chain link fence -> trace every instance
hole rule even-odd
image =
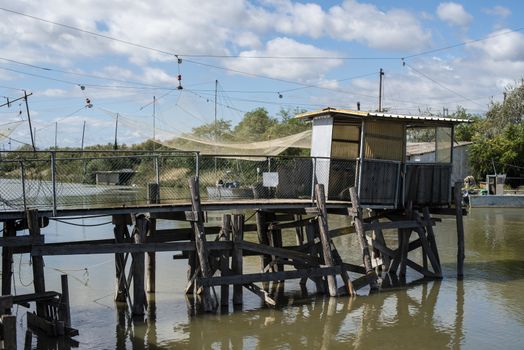
[[[329,188],[328,199],[349,200],[348,188],[355,185],[356,161],[305,157],[234,157],[201,155],[193,152],[149,151],[138,152],[124,151],[61,151],[51,152],[39,151],[35,152],[2,152],[0,163],[0,210],[22,210],[29,207],[45,210],[54,210],[68,208],[87,208],[140,205],[147,204],[151,195],[151,184],[155,184],[161,204],[181,202],[187,203],[190,199],[188,180],[191,176],[199,176],[201,201],[264,199],[312,199],[315,183],[322,183]]]

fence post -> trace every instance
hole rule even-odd
[[[314,157],[312,159],[313,164],[312,169],[311,191],[311,201],[314,202],[315,198],[315,193],[316,175],[316,169],[317,159],[318,158]]]
[[[20,165],[21,177],[22,189],[22,193],[23,201],[24,211],[27,211],[26,191],[25,182],[25,169],[23,160],[21,160],[19,161]]]
[[[155,156],[154,161],[155,168],[156,182],[159,186],[160,184],[160,174],[159,161],[158,156]]]
[[[199,152],[195,152],[195,174],[198,178],[199,177],[200,163],[199,165],[200,161]]]
[[[57,203],[56,182],[56,152],[52,151],[54,152],[51,152],[51,176],[52,186],[53,206],[53,216],[57,216]]]

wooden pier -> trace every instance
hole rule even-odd
[[[0,331],[5,346],[12,340],[4,330],[12,326],[9,316],[13,303],[26,307],[34,302],[36,313],[27,313],[28,328],[54,336],[74,336],[77,332],[71,319],[67,276],[63,276],[61,292],[47,290],[45,281],[44,257],[56,255],[113,254],[115,269],[110,278],[115,280],[114,302],[128,307],[134,317],[139,320],[147,316],[148,299],[153,299],[156,288],[156,252],[175,252],[174,258],[187,261],[187,284],[185,290],[195,312],[227,312],[230,304],[242,305],[244,293],[252,293],[270,308],[278,303],[274,293],[282,293],[285,280],[296,279],[305,292],[309,281],[317,294],[333,297],[363,294],[362,289],[374,293],[389,286],[392,280],[405,281],[408,268],[425,279],[442,279],[442,270],[434,227],[440,220],[436,215],[451,215],[457,218],[457,276],[463,278],[464,234],[462,220],[461,183],[456,184],[454,193],[451,185],[453,125],[461,121],[438,118],[410,117],[327,109],[305,115],[313,120],[313,142],[313,158],[264,160],[269,177],[287,179],[277,184],[269,184],[262,197],[253,185],[253,198],[202,198],[205,191],[200,188],[202,181],[209,188],[211,173],[216,175],[217,157],[206,166],[198,153],[194,158],[194,175],[186,177],[184,186],[171,182],[162,185],[159,166],[176,161],[157,154],[136,156],[144,166],[138,168],[148,170],[147,162],[153,160],[156,182],[122,190],[147,192],[147,201],[128,202],[129,196],[120,198],[121,204],[111,204],[111,200],[95,205],[65,205],[69,199],[59,197],[57,163],[68,164],[86,160],[51,156],[52,190],[49,198],[32,197],[24,176],[27,168],[21,159],[2,162],[4,174],[12,175],[16,164],[20,163],[23,202],[15,199],[3,200],[10,209],[0,212],[0,220],[3,224],[2,251],[2,294],[0,314],[7,315]],[[110,216],[113,230],[106,239],[48,243],[43,232],[51,219],[86,218],[95,216]],[[435,163],[409,163],[404,155],[408,127],[435,127],[437,155]],[[12,295],[13,254],[31,253],[34,293],[26,295]],[[77,185],[85,193],[121,195],[118,188],[69,182],[60,184],[71,194]],[[353,265],[338,249],[334,239],[344,235],[356,235],[358,250],[343,252],[362,262]],[[244,257],[257,256],[260,260],[260,272],[244,271]],[[352,223],[346,227],[332,228],[329,220],[333,215],[345,216]],[[161,198],[167,190],[185,190],[189,197]],[[222,216],[219,225],[208,222],[208,213],[219,211]],[[173,228],[158,229],[157,220],[171,220]],[[284,239],[282,235],[293,235],[295,243],[291,245]],[[290,170],[304,179],[288,179]],[[38,209],[31,207],[31,202],[48,204]],[[256,240],[246,240],[248,232],[256,233]],[[176,163],[185,166],[193,161],[177,159]],[[28,164],[42,164],[43,160],[28,159]],[[134,171],[135,179],[151,178]],[[176,221],[186,223],[187,228],[177,228]],[[30,235],[17,235],[26,228]],[[108,161],[94,156],[88,159]],[[128,156],[118,156],[120,163]],[[340,152],[344,146],[349,153]]]
[[[46,290],[43,262],[45,255],[114,254],[115,260],[115,301],[127,303],[134,316],[143,317],[146,312],[147,297],[155,292],[156,269],[154,256],[155,252],[178,252],[175,259],[186,259],[188,263],[188,277],[186,291],[196,302],[198,311],[213,312],[228,307],[230,302],[236,305],[243,304],[243,292],[253,293],[269,306],[276,306],[269,284],[297,278],[305,288],[307,280],[311,280],[318,294],[325,294],[334,297],[342,295],[355,296],[360,289],[369,286],[370,293],[380,290],[382,280],[389,275],[405,278],[408,266],[425,278],[434,279],[443,278],[433,227],[440,219],[431,217],[431,213],[456,215],[459,241],[457,273],[462,274],[463,251],[462,208],[416,208],[362,211],[355,188],[351,189],[351,202],[327,202],[322,183],[315,186],[315,202],[285,204],[280,201],[248,204],[255,210],[256,223],[245,222],[245,214],[223,214],[221,227],[206,224],[206,213],[211,209],[204,210],[198,194],[198,177],[192,177],[188,183],[192,196],[191,203],[179,205],[165,205],[151,204],[149,213],[142,208],[120,208],[112,214],[110,208],[104,210],[112,216],[114,238],[74,242],[46,243],[42,230],[48,222],[45,214],[34,210],[25,211],[24,216],[4,218],[4,237],[0,239],[2,250],[2,313],[8,315],[13,304],[28,306],[33,301],[36,305],[36,313],[28,313],[28,326],[55,336],[78,334],[71,326],[67,280],[67,276],[63,276],[61,293]],[[30,253],[32,257],[34,294],[8,297],[11,293],[12,256],[19,253]],[[334,238],[347,234],[357,234],[360,250],[351,253],[363,259],[361,266],[345,262],[333,242]],[[261,267],[259,273],[244,273],[243,258],[247,256],[260,256]],[[348,215],[353,225],[330,230],[328,215]],[[156,219],[190,222],[190,228],[156,229]],[[283,246],[282,234],[285,229],[296,236],[296,245]],[[397,232],[397,246],[387,246],[384,236],[389,229]],[[227,211],[235,208],[234,203],[211,204],[215,210]],[[418,248],[422,250],[422,261],[416,261],[409,255]],[[244,240],[245,232],[256,232],[257,242]],[[19,236],[16,231],[29,228],[29,236]],[[3,329],[7,329],[10,318],[6,316]],[[231,285],[233,294],[229,295]]]

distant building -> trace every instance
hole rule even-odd
[[[120,169],[122,170],[108,171],[95,171],[96,183],[98,185],[115,185],[126,186],[130,185],[136,171],[129,169]]]
[[[453,184],[458,181],[463,181],[466,176],[471,175],[469,163],[469,145],[473,144],[471,142],[460,141],[462,142],[455,142],[453,146],[453,165],[451,177],[451,183]],[[428,162],[432,163],[435,162],[435,142],[419,142],[415,143],[407,143],[406,152],[408,162],[422,162],[420,163]]]

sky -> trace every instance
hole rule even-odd
[[[359,1],[355,0],[301,1],[279,0],[167,0],[131,1],[72,0],[0,1],[0,105],[31,93],[27,99],[36,145],[40,150],[54,145],[80,147],[85,122],[84,145],[113,143],[118,114],[118,143],[133,144],[149,138],[168,139],[219,118],[230,120],[234,127],[246,112],[262,106],[274,117],[282,109],[314,110],[329,107],[355,109],[359,101],[362,110],[376,110],[378,106],[380,68],[384,71],[382,107],[392,113],[410,114],[454,112],[460,105],[472,113],[483,115],[493,101],[502,101],[504,90],[521,82],[524,74],[524,28],[519,20],[524,12],[524,3],[519,1]],[[31,142],[25,100],[21,99],[0,108],[0,133],[9,126],[18,125],[8,139],[0,137],[0,147],[7,150]]]

